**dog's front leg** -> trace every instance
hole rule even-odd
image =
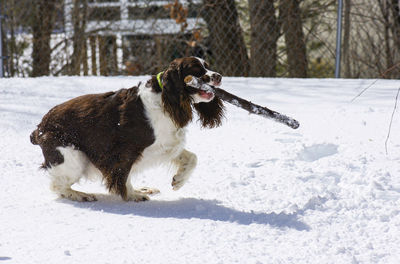
[[[107,186],[110,192],[118,194],[122,197],[123,200],[128,201],[133,201],[137,202],[149,200],[149,197],[144,193],[134,189],[131,183],[131,178],[130,171],[131,163],[126,159],[121,158],[121,162],[117,163],[113,163],[111,166],[104,170],[102,172],[106,180]],[[122,162],[125,160],[127,160],[126,162]]]
[[[178,157],[173,160],[173,162],[178,168],[176,175],[173,177],[172,182],[173,190],[177,190],[181,188],[189,178],[195,167],[197,163],[197,158],[195,154],[184,149]]]
[[[151,190],[146,192],[143,188],[143,191],[142,189],[138,190],[134,189],[130,181],[130,176],[126,184],[127,192],[126,198],[123,200],[129,201],[133,201],[137,202],[150,200],[150,198],[146,195],[149,194],[153,194],[152,189]],[[158,189],[157,191],[159,192]]]

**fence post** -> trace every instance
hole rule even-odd
[[[3,68],[3,61],[2,44],[2,19],[3,17],[1,13],[1,5],[0,8],[0,78],[3,78],[4,77]]]
[[[341,35],[342,29],[342,10],[343,2],[342,0],[338,0],[337,22],[337,27],[336,46],[336,50],[335,69],[335,78],[340,78],[340,71],[341,53],[341,39],[342,33]]]

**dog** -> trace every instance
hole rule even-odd
[[[150,167],[167,163],[175,165],[178,170],[171,180],[174,191],[180,189],[192,173],[197,163],[197,156],[184,148],[185,142],[186,126],[193,120],[195,111],[202,127],[209,128],[220,126],[224,115],[224,107],[222,101],[210,91],[202,91],[186,85],[183,79],[189,75],[196,76],[212,86],[220,86],[222,77],[219,73],[209,70],[209,66],[203,59],[194,57],[178,58],[171,62],[165,71],[153,76],[146,82],[132,88],[98,94],[90,94],[77,97],[54,107],[43,117],[41,122],[30,136],[32,144],[40,146],[44,157],[42,167],[49,173],[51,181],[50,188],[61,197],[76,201],[96,201],[95,195],[76,191],[70,187],[82,178],[89,178],[93,175],[99,175],[110,192],[119,195],[126,201],[145,201],[150,199],[148,195],[159,191],[151,188],[135,189],[131,183],[132,176]]]

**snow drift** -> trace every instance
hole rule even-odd
[[[196,153],[199,159],[198,166],[192,177],[180,191],[174,193],[169,185],[173,173],[166,168],[153,169],[135,179],[134,186],[149,186],[159,188],[161,193],[145,203],[123,202],[119,197],[108,194],[99,182],[82,182],[74,188],[96,193],[99,201],[91,203],[78,203],[56,198],[48,187],[49,180],[44,172],[37,169],[42,161],[41,149],[30,144],[29,136],[42,117],[51,107],[78,95],[114,90],[135,85],[147,77],[44,77],[46,78],[0,79],[0,262],[5,263],[343,263],[400,263],[400,113],[395,113],[388,145],[388,155],[385,154],[385,141],[399,81],[379,80],[353,103],[349,102],[357,93],[370,84],[372,80],[224,78],[222,88],[239,96],[295,117],[301,124],[300,129],[294,130],[229,105],[223,127],[211,130],[203,130],[194,122],[189,128],[186,148]]]

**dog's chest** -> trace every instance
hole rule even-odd
[[[170,162],[178,156],[183,150],[185,143],[185,139],[186,129],[182,128],[177,128],[172,121],[168,114],[163,111],[161,106],[154,97],[152,98],[146,98],[143,94],[141,96],[145,106],[146,115],[152,128],[155,139],[154,143],[143,150],[140,160],[134,164],[134,170],[142,170],[148,167],[165,163]]]
[[[144,150],[153,156],[164,156],[174,158],[179,155],[183,148],[185,141],[185,136],[186,130],[182,128],[178,128],[174,125],[172,121],[167,115],[167,114],[160,111],[156,111],[148,114],[149,121],[152,127],[155,138],[155,142]]]

